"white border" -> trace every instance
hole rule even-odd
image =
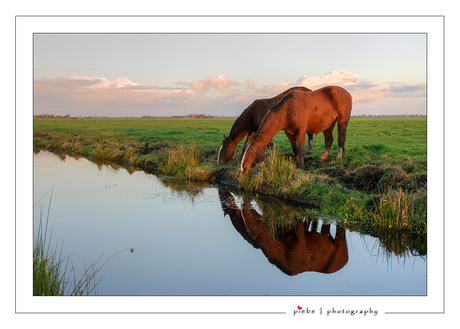
[[[444,218],[443,199],[444,195],[443,158],[443,146],[444,76],[444,21],[441,17],[241,17],[54,17],[18,16],[16,20],[16,132],[17,165],[16,197],[16,313],[52,312],[77,313],[81,312],[114,313],[135,312],[285,312],[290,318],[295,306],[301,304],[317,308],[369,308],[378,309],[381,316],[386,312],[444,312]],[[400,33],[428,33],[428,60],[427,101],[428,129],[428,217],[430,221],[428,236],[428,296],[424,297],[125,297],[41,298],[32,296],[31,262],[32,256],[32,126],[33,103],[32,86],[33,73],[32,48],[33,33],[52,33],[60,33],[161,33],[185,32],[190,33]]]

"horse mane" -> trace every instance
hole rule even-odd
[[[245,116],[246,112],[259,100],[257,99],[243,111],[240,115],[235,121],[230,131],[230,136],[231,134],[231,132],[238,126]]]
[[[270,109],[270,111],[275,112],[275,113],[281,110],[284,106],[286,102],[287,101],[293,98],[294,98],[294,96],[292,92],[290,92],[284,96],[277,104],[273,105]]]

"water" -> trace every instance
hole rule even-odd
[[[83,158],[77,159],[41,151],[34,155],[34,226],[36,232],[40,211],[46,219],[50,202],[49,224],[53,240],[63,245],[63,255],[69,256],[78,278],[91,263],[101,266],[108,260],[100,272],[103,276],[98,286],[98,295],[130,296],[135,295],[238,295],[426,295],[426,242],[404,236],[388,239],[388,234],[382,239],[361,233],[345,230],[335,222],[311,216],[308,209],[216,186],[162,179],[157,176],[110,165],[97,165]]]

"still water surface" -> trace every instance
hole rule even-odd
[[[84,268],[97,261],[100,266],[120,250],[128,249],[116,255],[101,270],[103,277],[98,286],[98,295],[284,295],[426,295],[426,243],[401,237],[407,244],[396,243],[361,233],[345,230],[335,222],[308,215],[308,209],[208,184],[183,183],[112,165],[97,165],[83,158],[77,159],[41,151],[34,155],[34,225],[35,233],[41,211],[46,218],[50,203],[49,224],[52,229],[52,240],[63,245],[63,255],[69,256],[78,277],[83,274]]]

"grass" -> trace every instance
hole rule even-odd
[[[113,258],[118,254],[127,250],[133,252],[134,250],[130,248],[119,251],[111,257],[103,264],[99,266],[102,255],[96,263],[92,263],[88,268],[85,267],[84,273],[80,279],[77,279],[74,269],[69,267],[69,257],[63,257],[62,253],[63,245],[59,248],[57,244],[53,249],[51,245],[52,237],[52,233],[48,226],[49,220],[49,213],[51,202],[51,196],[47,216],[44,222],[43,207],[40,205],[40,213],[37,233],[34,240],[33,259],[33,296],[78,296],[96,294],[96,289],[98,284],[102,278],[96,278],[99,271]]]
[[[318,161],[324,147],[324,140],[321,134],[314,136],[314,153],[306,158],[306,171],[299,170],[286,154],[292,153],[292,147],[282,131],[275,136],[276,152],[267,156],[264,162],[256,166],[248,176],[239,173],[239,160],[244,142],[237,147],[235,155],[227,166],[216,166],[217,153],[224,134],[228,134],[235,119],[42,119],[34,120],[34,148],[66,152],[95,161],[111,161],[150,172],[192,180],[224,180],[236,184],[241,188],[303,201],[316,205],[323,213],[335,216],[346,222],[363,222],[379,226],[426,233],[427,118],[352,118],[348,127],[345,153],[343,161],[335,160],[337,149],[337,130],[334,135],[334,142],[327,162]]]
[[[262,190],[267,191],[272,194],[292,195],[293,191],[294,191],[301,187],[302,183],[301,177],[295,163],[291,159],[286,160],[282,154],[280,153],[278,148],[274,148],[273,150],[269,150],[265,160],[256,166],[253,170],[251,175],[244,174],[239,171],[236,172],[236,178],[239,182],[241,187],[257,190]]]
[[[186,146],[181,144],[176,147],[169,147],[161,150],[158,155],[159,171],[163,174],[175,176],[181,178],[186,178],[192,180],[205,180],[209,179],[212,173],[206,166],[201,166],[202,159],[200,150],[193,144]]]
[[[33,259],[33,296],[56,296],[64,294],[65,278],[65,271],[63,271],[67,264],[66,259],[62,259],[62,247],[61,252],[58,256],[56,249],[52,250],[50,247],[51,236],[47,236],[48,232],[48,220],[44,224],[40,215],[39,229],[36,240],[34,244]]]
[[[378,225],[382,226],[403,228],[412,226],[412,223],[420,221],[420,227],[426,227],[426,191],[423,193],[409,194],[400,189],[397,191],[388,191],[380,196],[378,202],[376,202],[374,209],[370,214],[372,220]]]

